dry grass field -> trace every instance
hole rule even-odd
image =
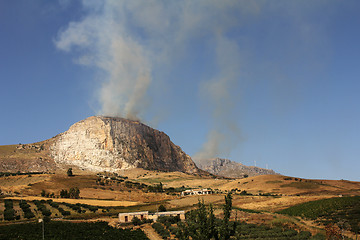
[[[273,212],[278,211],[291,206],[309,201],[313,201],[326,198],[335,197],[334,195],[320,195],[318,196],[288,196],[276,197],[260,196],[234,196],[233,201],[233,205],[240,208],[247,209],[262,211],[266,211]]]
[[[218,178],[214,178],[210,176],[196,176],[187,174],[180,172],[169,172],[151,171],[140,169],[134,169],[130,170],[126,170],[119,173],[120,174],[129,177],[129,178],[142,183],[151,184],[157,184],[161,182],[165,187],[172,187],[177,188],[183,186],[189,188],[214,188],[212,189],[218,188],[223,185],[232,181],[233,180],[225,179],[220,177]]]
[[[333,180],[312,180],[289,177],[278,175],[265,175],[240,179],[231,179],[215,178],[208,176],[196,176],[178,172],[170,172],[150,171],[142,169],[134,169],[118,172],[119,175],[128,177],[129,181],[153,185],[162,183],[165,188],[173,187],[200,188],[210,188],[225,193],[231,190],[236,190],[233,201],[235,206],[248,209],[272,211],[276,211],[298,203],[341,195],[360,195],[360,183],[342,180],[337,181]],[[191,206],[197,202],[197,197],[191,197],[181,198],[178,196],[161,193],[148,192],[141,189],[125,187],[124,184],[114,181],[109,180],[107,184],[100,186],[96,181],[100,178],[94,174],[90,174],[86,172],[75,172],[75,177],[69,177],[64,172],[55,174],[26,175],[16,176],[0,177],[0,189],[4,192],[8,192],[15,196],[39,196],[44,189],[48,193],[54,193],[57,197],[61,190],[76,187],[80,188],[80,195],[81,199],[98,200],[124,201],[144,203],[148,203],[168,200],[170,206],[177,208],[181,208],[186,205]],[[203,197],[205,202],[209,202],[215,203],[221,200],[222,194]],[[249,193],[254,195],[250,196],[237,195],[244,190]],[[277,195],[277,197],[267,196],[257,196],[260,194],[270,194]]]
[[[340,195],[340,194],[344,195],[348,194],[353,195],[360,195],[360,182],[354,182],[343,180],[315,180],[305,179],[290,177],[279,175],[263,175],[241,179],[230,181],[219,188],[222,190],[238,189],[245,190],[253,194],[264,193],[269,193],[281,195]]]
[[[141,169],[124,170],[116,173],[122,177],[123,181],[114,180],[110,178],[104,178],[93,173],[74,168],[75,177],[66,176],[66,170],[60,170],[53,174],[41,174],[0,177],[0,189],[7,197],[16,200],[26,200],[30,202],[31,209],[35,210],[35,206],[30,200],[47,200],[51,199],[55,202],[75,204],[77,203],[95,206],[116,207],[108,212],[115,216],[118,212],[151,210],[155,212],[160,204],[165,205],[168,210],[175,209],[189,210],[195,208],[199,200],[207,204],[213,204],[217,217],[222,217],[222,206],[224,202],[224,197],[227,192],[233,191],[233,211],[232,218],[252,223],[273,225],[280,224],[291,225],[294,229],[305,230],[314,233],[322,230],[314,222],[292,217],[276,214],[275,212],[297,204],[332,197],[360,195],[360,182],[354,182],[343,180],[311,180],[278,175],[267,175],[238,179],[217,178],[210,176],[196,176],[178,172],[168,172],[152,171]],[[202,188],[211,188],[216,194],[197,196],[190,196],[182,197],[179,193],[171,194],[164,192],[160,193],[148,191],[147,187],[140,189],[136,187],[127,186],[125,182],[150,185],[156,185],[161,182],[164,188],[178,188],[182,187],[195,189]],[[59,198],[60,190],[78,186],[80,190],[80,199],[73,199]],[[85,210],[88,218],[93,216],[95,220],[103,213],[99,209],[96,215]],[[54,193],[55,198],[40,197],[43,190],[49,193]],[[71,215],[80,218],[84,215],[79,215],[68,207],[63,206],[64,210],[71,211]],[[61,215],[58,210],[47,205],[52,210],[52,218]],[[0,197],[0,216],[4,209],[4,200]],[[18,202],[14,202],[14,209],[21,214]],[[104,184],[99,185],[99,178]],[[251,194],[245,196],[244,191]],[[109,218],[112,222],[115,218]]]

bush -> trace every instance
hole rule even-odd
[[[142,222],[139,218],[135,217],[134,217],[131,222],[133,222],[131,223],[135,226],[141,225],[142,223]]]
[[[70,176],[74,176],[72,170],[72,168],[69,168],[67,171],[67,175]]]
[[[166,238],[170,237],[170,234],[168,230],[163,227],[163,225],[157,222],[156,222],[152,224],[152,226],[155,230],[163,239],[168,239]]]
[[[142,221],[142,224],[151,223],[153,223],[153,219],[148,219],[144,218]]]
[[[36,217],[35,216],[31,211],[29,212],[24,212],[24,217],[28,219]]]
[[[70,211],[67,211],[60,207],[58,209],[59,211],[64,217],[67,216],[71,215]]]
[[[176,235],[178,232],[179,231],[178,228],[171,226],[168,228],[170,232],[174,235]]]
[[[4,214],[4,219],[8,221],[14,220],[15,218],[15,213],[14,209],[5,209]]]
[[[44,217],[47,216],[47,217],[51,216],[51,211],[44,206],[46,205],[42,205],[47,202],[44,200],[39,201],[37,200],[32,201],[34,202],[34,203],[41,212]]]
[[[326,240],[326,236],[320,233],[319,233],[315,235],[310,238],[310,240]]]
[[[19,203],[20,208],[21,208],[24,213],[24,217],[28,219],[32,218],[36,217],[35,216],[30,209],[30,206],[26,201],[22,200]]]
[[[167,210],[165,206],[164,205],[160,205],[158,208],[158,211],[161,212],[166,212]]]
[[[13,208],[13,201],[11,199],[7,199],[3,202],[5,202],[4,219],[8,221],[14,220],[16,219],[20,219],[20,216],[16,216],[15,213],[14,209]]]
[[[159,219],[158,217],[157,222],[163,223],[163,224],[167,223],[174,224],[180,221],[180,217],[178,216],[159,216]]]
[[[302,231],[298,234],[297,239],[298,239],[302,240],[300,239],[306,240],[310,238],[311,237],[311,233],[307,231]]]

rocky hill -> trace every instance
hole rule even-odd
[[[11,148],[11,146],[4,146],[0,147],[0,171],[25,171],[24,167],[34,166],[31,171],[38,171],[49,170],[59,167],[73,165],[83,169],[94,171],[115,171],[132,168],[142,168],[151,170],[172,171],[179,171],[189,173],[197,173],[202,172],[196,166],[190,157],[182,151],[180,147],[175,145],[166,134],[150,127],[137,121],[133,121],[121,118],[97,116],[93,116],[74,124],[65,132],[58,135],[51,139],[35,144],[21,145]],[[7,149],[6,154],[2,149]]]
[[[205,159],[197,161],[197,166],[201,169],[210,173],[221,176],[228,177],[239,178],[249,176],[265,175],[272,174],[277,174],[273,170],[250,166],[243,165],[243,164],[231,161],[228,159],[216,158],[214,159]]]

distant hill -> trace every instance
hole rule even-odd
[[[208,159],[197,160],[196,163],[199,168],[210,173],[217,175],[226,177],[241,178],[249,176],[265,175],[272,174],[277,174],[276,172],[270,169],[266,169],[253,166],[247,166],[240,163],[234,162],[228,159],[218,158]]]
[[[69,130],[54,137],[54,138],[33,144],[24,144],[5,146],[0,146],[0,171],[22,172],[31,171],[52,171],[57,168],[61,168],[65,166],[76,166],[82,169],[93,171],[110,171],[112,172],[124,169],[141,168],[152,170],[169,171],[177,171],[189,173],[202,173],[189,156],[170,140],[169,136],[164,133],[139,122],[117,117],[93,116],[72,125]]]

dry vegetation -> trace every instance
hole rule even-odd
[[[176,188],[183,186],[187,188],[209,188],[220,191],[224,193],[231,190],[235,191],[234,200],[234,206],[248,209],[272,211],[276,211],[298,203],[325,198],[328,198],[340,195],[360,195],[360,183],[342,180],[338,181],[330,180],[309,180],[278,175],[267,175],[238,179],[232,179],[214,178],[209,176],[201,177],[178,172],[170,172],[150,171],[142,169],[120,171],[119,175],[128,177],[129,182],[130,181],[152,185],[162,183],[165,188],[173,187]],[[42,189],[57,196],[62,189],[68,189],[72,187],[77,187],[81,190],[80,197],[84,199],[97,200],[128,201],[132,202],[147,203],[159,201],[169,200],[169,205],[176,208],[182,208],[185,206],[191,206],[197,201],[197,197],[180,198],[179,196],[169,195],[162,193],[147,192],[141,189],[129,188],[118,182],[109,180],[108,184],[100,186],[97,182],[98,177],[95,174],[89,175],[85,172],[75,171],[75,177],[66,176],[65,172],[54,174],[28,175],[0,177],[0,182],[1,190],[19,196],[40,196]],[[222,194],[203,197],[205,201],[215,203],[222,200]],[[278,195],[278,197],[258,196],[258,193]],[[238,195],[244,190],[254,195],[248,196]]]
[[[76,203],[108,207],[123,207],[119,209],[110,210],[110,214],[115,214],[120,211],[129,211],[156,210],[161,203],[168,209],[180,209],[187,210],[195,208],[199,200],[214,206],[216,215],[221,217],[225,194],[229,191],[233,191],[233,218],[241,219],[249,223],[284,224],[294,225],[298,229],[310,231],[315,234],[320,228],[311,221],[306,221],[277,214],[275,212],[300,203],[345,195],[360,195],[360,183],[343,180],[312,180],[276,175],[267,175],[238,179],[215,178],[211,176],[196,176],[178,172],[168,172],[150,171],[141,169],[126,170],[116,173],[127,180],[121,182],[108,178],[103,186],[98,183],[100,176],[78,169],[74,169],[74,177],[67,176],[65,170],[59,171],[55,174],[43,174],[28,176],[28,175],[0,177],[0,188],[7,198],[30,201],[37,200],[49,200],[40,196],[43,189],[49,193],[54,193],[55,198],[50,198],[55,202]],[[183,186],[187,188],[210,188],[218,193],[210,195],[181,197],[179,193],[150,192],[146,189],[142,189],[126,186],[125,181],[141,184],[152,185],[162,183],[164,188],[179,188]],[[69,199],[59,198],[59,192],[63,189],[67,189],[77,186],[80,190],[80,199]],[[0,216],[4,209],[4,202],[0,197]],[[52,209],[52,216],[60,215],[57,209]],[[17,202],[13,207],[17,212],[21,212]],[[30,203],[31,209],[35,209],[34,203]],[[63,208],[68,211],[73,211],[65,206]],[[244,195],[244,190],[251,195]],[[95,219],[100,215],[93,215]]]

